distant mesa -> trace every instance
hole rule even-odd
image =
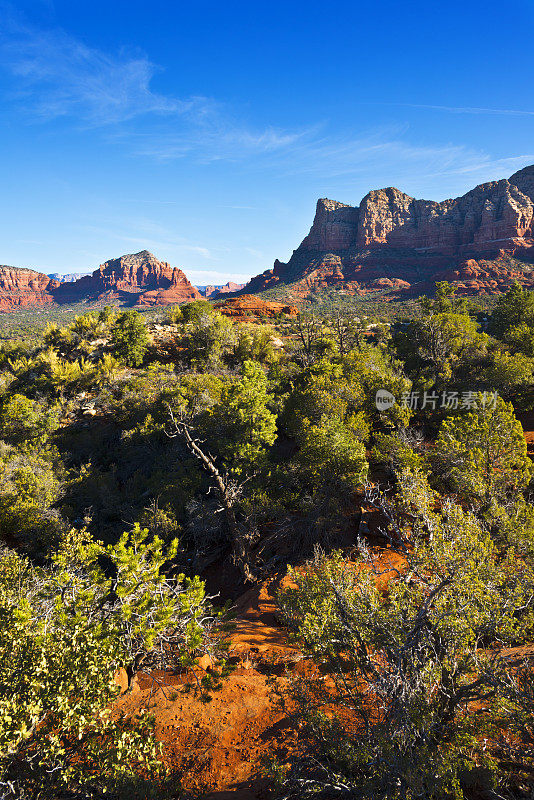
[[[253,294],[277,286],[288,286],[296,299],[328,287],[341,288],[352,294],[362,296],[379,291],[405,296],[431,292],[439,279],[454,283],[460,293],[471,294],[502,292],[516,280],[525,286],[534,288],[534,165],[517,172],[509,178],[482,184],[461,197],[440,202],[415,199],[395,188],[371,190],[357,207],[326,199],[318,200],[315,218],[309,233],[287,263],[276,260],[273,268],[254,278],[244,287],[243,293]]]
[[[0,266],[0,311],[10,311],[34,305],[74,303],[78,302],[117,301],[127,305],[144,306],[165,305],[192,301],[203,297],[180,269],[172,267],[169,263],[160,261],[152,254],[145,250],[135,254],[126,255],[107,261],[92,273],[84,276],[76,276],[76,280],[64,280],[73,276],[60,276],[63,280],[29,269]]]
[[[515,281],[534,289],[534,165],[520,170],[509,178],[483,184],[460,197],[439,202],[415,199],[395,188],[371,190],[356,207],[328,199],[319,199],[311,230],[286,263],[276,260],[273,268],[255,277],[246,286],[231,281],[222,286],[211,285],[198,288],[191,284],[182,270],[161,261],[146,250],[107,261],[92,273],[84,276],[54,274],[49,275],[30,269],[0,265],[0,311],[11,311],[29,306],[83,302],[117,302],[133,306],[158,306],[187,302],[205,297],[212,299],[227,295],[250,296],[274,287],[286,287],[286,293],[297,300],[324,289],[338,289],[357,296],[409,297],[433,292],[437,280],[448,280],[463,294],[497,293],[504,291]],[[229,304],[224,313],[232,314],[237,305]]]
[[[212,299],[221,295],[237,292],[244,288],[245,284],[241,283],[236,283],[232,281],[228,281],[225,285],[214,285],[198,286],[196,287],[200,292],[203,297]]]

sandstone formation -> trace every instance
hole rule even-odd
[[[298,310],[296,306],[275,302],[264,301],[252,295],[244,295],[234,298],[229,298],[214,305],[222,314],[240,320],[253,319],[257,319],[261,317],[273,318],[281,314],[292,316],[297,316]]]
[[[534,166],[529,166],[506,179],[482,184],[461,197],[440,202],[417,200],[395,188],[372,190],[357,207],[326,199],[318,200],[315,218],[309,233],[287,263],[276,260],[273,268],[252,279],[244,289],[247,293],[258,292],[278,284],[291,284],[294,296],[304,296],[315,290],[329,286],[338,286],[357,294],[380,290],[417,293],[432,286],[436,279],[448,279],[456,283],[460,290],[470,293],[502,291],[515,279],[528,286],[534,284]]]
[[[55,298],[60,302],[70,302],[83,299],[99,299],[119,300],[138,305],[160,305],[183,302],[200,298],[200,293],[190,283],[182,271],[173,267],[167,262],[160,261],[152,254],[145,250],[135,254],[125,255],[115,259],[108,260],[89,276],[81,278],[75,282],[61,284],[55,292]]]
[[[48,276],[33,270],[8,266],[0,266],[0,311],[10,311],[33,305],[41,305],[53,302],[53,292],[59,285],[58,281],[53,280]]]
[[[201,299],[201,294],[195,287],[191,285],[183,272],[177,268],[173,268],[169,285],[164,288],[141,292],[136,302],[137,305],[146,305],[150,306],[176,304]]]
[[[59,281],[36,271],[5,266],[0,268],[0,311],[11,311],[21,307],[51,303],[65,304],[86,301],[118,301],[126,305],[163,305],[189,302],[202,297],[180,269],[174,268],[166,262],[161,262],[146,250],[136,254],[127,255],[107,261],[91,274],[77,277],[75,281],[67,280]]]

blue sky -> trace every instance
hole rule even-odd
[[[185,271],[195,284],[245,279],[272,266],[275,257],[286,260],[310,228],[317,198],[328,197],[356,205],[370,188],[394,185],[415,196],[438,200],[458,195],[484,181],[504,177],[534,161],[534,1],[512,2],[362,2],[221,1],[101,0],[0,0],[0,263],[58,272],[89,272],[106,259],[146,248]]]

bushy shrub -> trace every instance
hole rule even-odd
[[[111,704],[119,690],[114,677],[120,668],[132,675],[138,669],[173,668],[192,665],[197,654],[208,645],[216,618],[211,612],[200,579],[168,578],[162,568],[174,549],[165,550],[157,536],[148,541],[148,532],[137,527],[123,536],[116,546],[106,548],[74,531],[55,554],[50,567],[39,570],[13,552],[3,552],[0,565],[0,784],[8,795],[52,798],[66,792],[83,798],[117,790],[140,771],[151,775],[156,782],[160,765],[149,719],[124,719],[111,712]]]
[[[118,316],[113,325],[111,330],[112,334],[112,345],[114,354],[120,359],[130,366],[137,366],[141,364],[148,346],[148,337],[145,325],[137,311],[133,310],[129,310],[124,312]]]
[[[514,679],[514,667],[501,648],[526,640],[532,634],[534,573],[532,567],[517,561],[513,553],[502,554],[474,516],[448,501],[441,512],[424,512],[425,520],[405,557],[407,563],[391,570],[386,598],[378,586],[371,561],[348,562],[339,554],[329,557],[320,555],[305,568],[290,573],[294,587],[281,592],[280,603],[287,624],[295,631],[299,644],[320,666],[319,672],[295,683],[295,694],[305,725],[301,739],[301,757],[294,756],[290,769],[280,776],[285,798],[345,796],[367,798],[461,798],[467,775],[484,767],[490,784],[498,779],[496,760],[484,743],[496,726],[514,720],[522,704]]]
[[[472,409],[446,418],[441,425],[432,456],[435,471],[457,492],[466,499],[478,499],[490,503],[495,499],[501,499],[526,487],[534,474],[533,466],[527,455],[527,448],[520,422],[516,418],[511,404],[497,397],[495,405],[479,394]]]

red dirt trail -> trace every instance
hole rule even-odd
[[[272,578],[251,587],[233,603],[237,626],[232,633],[230,654],[239,665],[222,683],[222,688],[211,692],[211,702],[203,702],[198,691],[184,691],[185,678],[166,675],[163,688],[153,680],[163,675],[145,676],[134,679],[132,689],[118,700],[117,705],[129,714],[147,708],[155,715],[156,737],[163,745],[163,758],[174,774],[179,776],[185,789],[206,800],[264,800],[268,793],[268,781],[261,777],[261,764],[264,757],[276,755],[279,761],[286,762],[296,736],[295,724],[288,714],[289,700],[284,710],[280,701],[292,672],[301,673],[308,666],[302,655],[288,640],[287,632],[278,619],[274,597],[278,588],[289,585],[288,579]],[[384,551],[376,558],[382,569],[397,565],[398,558],[393,552]],[[388,576],[385,572],[380,578],[386,585]]]

